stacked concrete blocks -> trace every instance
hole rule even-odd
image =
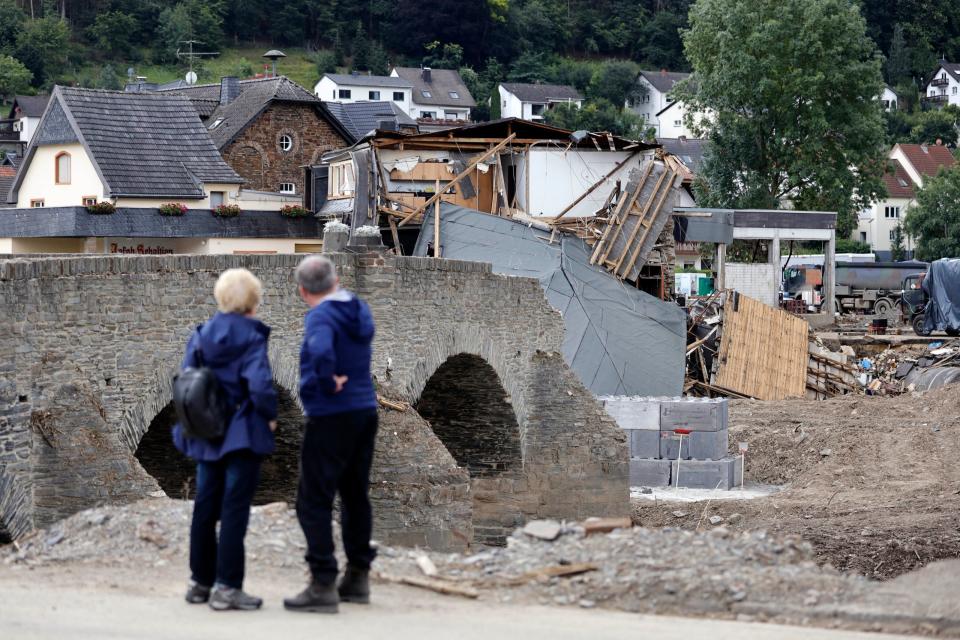
[[[721,488],[727,490],[740,483],[740,459],[729,456],[728,407],[726,399],[607,396],[599,398],[607,411],[628,434],[630,446],[630,486],[666,487],[671,485],[694,488]]]

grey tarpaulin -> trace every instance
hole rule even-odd
[[[960,259],[940,259],[931,263],[926,275],[923,280],[922,286],[929,299],[924,312],[925,318],[924,327],[925,331],[940,331],[948,329],[960,329]]]
[[[444,203],[441,210],[441,255],[446,258],[491,263],[495,273],[539,279],[552,306],[560,311],[565,321],[563,355],[585,386],[598,395],[678,396],[682,393],[686,337],[685,313],[675,304],[662,301],[618,280],[599,267],[589,264],[590,248],[579,238],[561,234],[550,244],[550,233],[515,221]],[[427,256],[427,244],[433,240],[433,215],[425,218],[414,252],[415,256]]]

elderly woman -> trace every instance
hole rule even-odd
[[[213,289],[219,312],[196,330],[189,339],[182,367],[208,366],[216,376],[227,399],[236,409],[222,438],[213,441],[187,437],[179,424],[173,430],[174,443],[180,451],[197,462],[196,491],[190,535],[190,558],[191,580],[185,597],[190,604],[206,603],[215,610],[241,609],[250,610],[260,608],[263,600],[243,593],[244,565],[244,541],[252,501],[258,482],[262,457],[273,452],[277,410],[277,398],[267,354],[270,328],[254,317],[261,300],[261,282],[246,269],[231,269],[222,273]],[[215,529],[220,521],[219,540]]]

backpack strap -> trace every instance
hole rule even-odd
[[[195,351],[195,353],[199,367],[202,368],[206,366],[204,362],[201,345],[201,337],[200,332],[204,325],[198,325],[195,332],[197,337],[197,341]]]

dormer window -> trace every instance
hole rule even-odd
[[[71,157],[69,153],[65,152],[61,152],[55,156],[55,183],[59,185],[66,185],[71,183]]]

